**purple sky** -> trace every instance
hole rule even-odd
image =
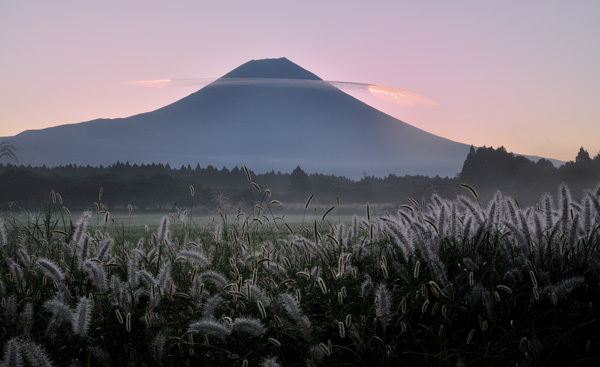
[[[212,1],[110,1],[59,1],[0,2],[0,79],[0,136],[12,136],[22,131],[106,117],[123,117],[156,109],[196,91],[200,85],[170,85],[160,89],[123,84],[132,81],[172,78],[217,78],[250,59],[285,57],[327,80],[376,84],[409,90],[430,98],[436,104],[411,107],[376,100],[364,93],[358,96],[399,119],[435,134],[476,146],[504,146],[510,151],[572,161],[582,145],[594,157],[600,148],[600,1],[375,1]]]

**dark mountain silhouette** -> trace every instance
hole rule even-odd
[[[27,131],[10,138],[15,141],[19,158],[23,164],[55,166],[68,164],[95,165],[127,161],[131,163],[168,163],[173,166],[193,164],[233,167],[245,165],[257,172],[276,171],[289,172],[299,165],[308,172],[319,172],[358,178],[365,172],[369,175],[384,176],[393,173],[397,175],[430,175],[453,176],[460,171],[470,146],[436,136],[382,113],[325,82],[315,75],[284,58],[249,61],[189,96],[157,110],[125,118],[95,120],[81,123]]]

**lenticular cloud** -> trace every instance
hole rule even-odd
[[[198,78],[165,78],[167,79],[145,80],[126,82],[124,84],[129,85],[158,88],[181,86],[196,86],[200,85],[205,87],[234,86],[243,85],[287,87],[294,88],[325,89],[334,87],[340,89],[345,92],[355,92],[373,96],[389,103],[410,107],[417,106],[430,106],[435,105],[434,101],[420,94],[406,90],[386,86],[353,82],[300,79],[272,78],[222,78],[218,79]]]

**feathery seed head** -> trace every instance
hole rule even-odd
[[[383,326],[387,325],[389,321],[391,316],[392,300],[391,295],[385,284],[380,284],[377,288],[375,293],[376,301],[376,315],[380,320]]]
[[[266,359],[261,362],[261,367],[281,367],[281,365],[278,360],[277,357],[273,357]],[[268,338],[274,340],[276,340],[272,338]]]
[[[231,334],[231,329],[222,323],[216,321],[212,319],[204,319],[191,323],[188,327],[188,331],[198,333],[204,336],[209,337],[213,337],[220,340],[224,340]]]
[[[163,217],[158,228],[157,235],[157,242],[156,244],[157,246],[164,241],[170,239],[169,222],[169,216],[163,216]]]
[[[258,336],[263,335],[266,331],[265,327],[262,324],[260,320],[251,318],[236,318],[232,324],[232,331],[243,332],[253,336]]]
[[[64,275],[58,266],[53,261],[46,258],[39,258],[36,264],[39,269],[46,275],[56,282],[62,282],[64,279]]]
[[[7,233],[4,222],[0,219],[0,248],[4,246],[8,245]]]
[[[51,360],[45,351],[36,343],[32,341],[27,340],[21,342],[21,349],[24,353],[25,358],[30,366],[43,367],[50,367],[54,365]]]
[[[21,351],[22,347],[21,342],[16,338],[12,338],[5,343],[4,350],[4,358],[1,366],[11,366],[19,367],[23,366],[23,360]]]
[[[74,334],[84,337],[87,333],[91,319],[91,314],[92,308],[89,298],[83,297],[79,299],[79,300],[75,310],[72,315],[72,330]]]

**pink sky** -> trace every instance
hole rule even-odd
[[[0,3],[0,79],[0,136],[12,136],[22,131],[106,117],[123,117],[160,108],[197,90],[197,84],[152,88],[123,84],[129,81],[175,78],[217,78],[250,59],[285,57],[327,80],[378,84],[416,92],[435,101],[435,105],[405,106],[366,98],[377,107],[412,125],[453,140],[478,146],[505,146],[509,151],[573,161],[581,145],[594,157],[600,150],[600,1],[386,1],[369,3],[362,1],[224,1],[207,3],[198,1],[158,2],[149,0],[120,2],[40,1]]]

